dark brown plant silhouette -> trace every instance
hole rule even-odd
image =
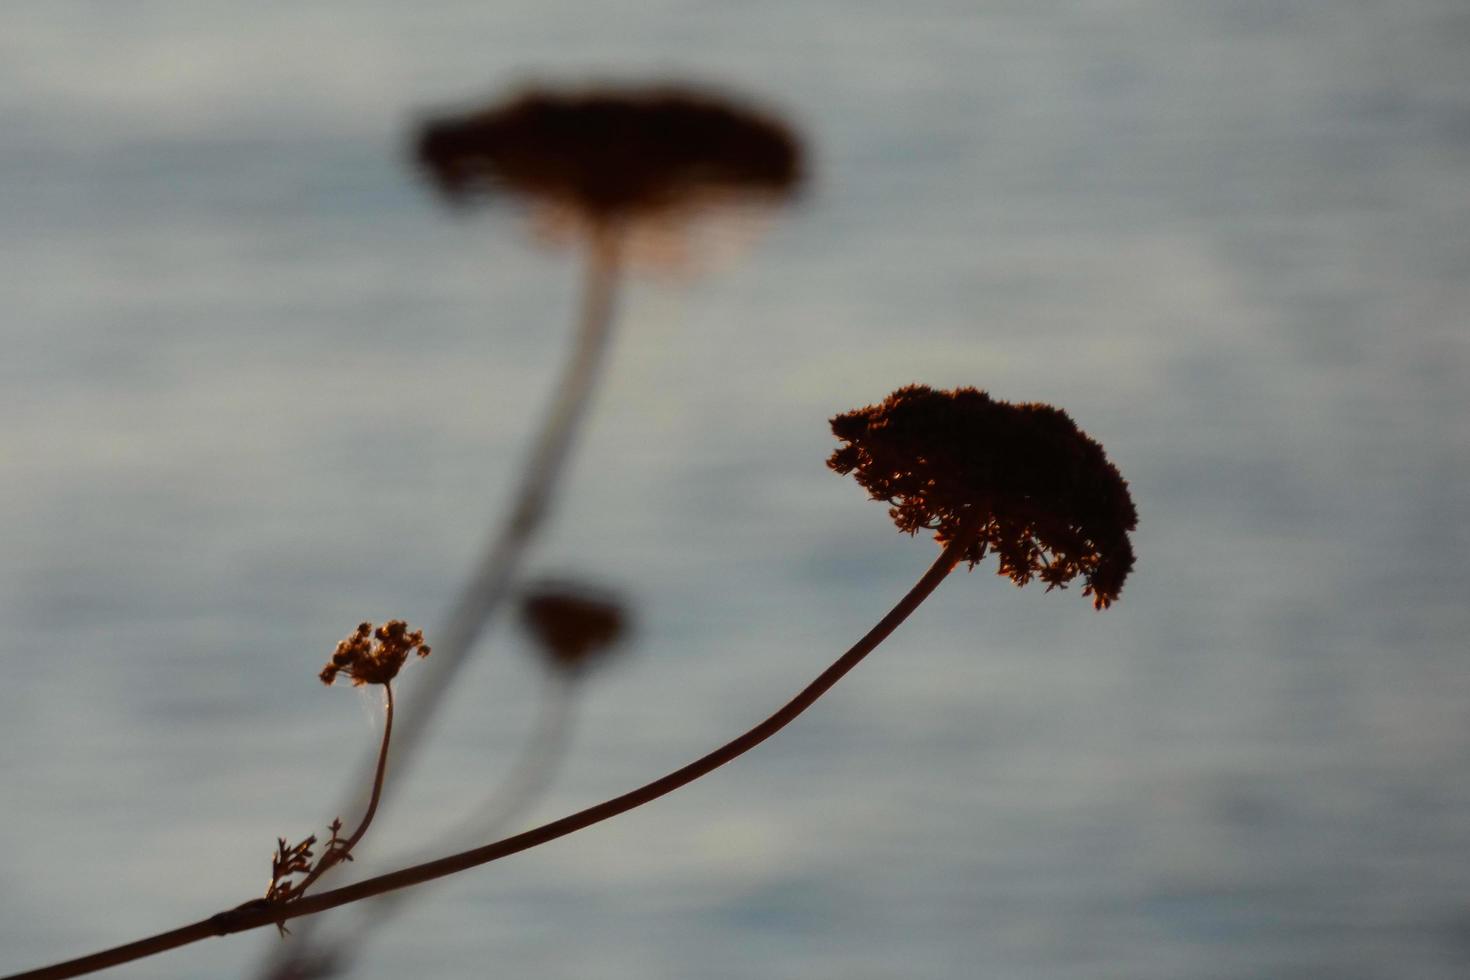
[[[397,749],[400,765],[409,759],[478,636],[509,593],[520,562],[550,509],[561,473],[588,408],[608,347],[617,286],[640,231],[656,226],[662,231],[717,206],[735,203],[778,204],[795,196],[803,181],[803,150],[794,130],[774,116],[728,97],[686,86],[667,84],[637,87],[534,88],[490,106],[429,120],[418,129],[412,153],[421,172],[447,200],[464,207],[499,196],[529,202],[583,250],[585,270],[577,329],[569,359],[546,412],[506,516],[493,535],[443,625],[435,629],[438,654],[416,689],[409,723],[401,727]]]
[[[564,759],[573,724],[577,690],[586,673],[625,640],[629,629],[626,604],[611,591],[581,582],[562,579],[537,581],[522,590],[520,607],[522,623],[533,636],[543,663],[548,667],[547,684],[538,700],[537,721],[509,770],[492,791],[451,830],[436,837],[440,851],[451,841],[463,846],[503,834],[541,798],[554,779]],[[384,925],[401,909],[406,892],[393,892],[358,905],[357,921],[334,936],[320,936],[307,927],[293,947],[279,947],[256,975],[262,980],[309,980],[348,972],[365,951],[365,938],[380,934]]]
[[[625,605],[610,594],[580,583],[544,581],[528,588],[521,601],[521,621],[537,642],[537,647],[553,670],[577,676],[615,645],[626,630]]]
[[[911,534],[928,528],[942,545],[956,538],[961,526],[978,514],[981,524],[961,556],[973,567],[991,550],[999,557],[999,571],[1021,586],[1036,577],[1056,589],[1081,576],[1098,609],[1115,601],[1135,560],[1128,533],[1136,528],[1137,516],[1126,483],[1098,443],[1080,432],[1066,412],[1042,403],[1010,404],[971,387],[941,392],[919,384],[894,391],[884,402],[837,416],[831,421],[833,433],[847,444],[832,454],[827,465],[841,474],[851,473],[873,498],[888,501],[897,527]]]
[[[455,201],[468,204],[490,189],[578,212],[582,219],[585,272],[579,321],[571,355],[535,439],[509,509],[435,637],[439,652],[416,691],[411,721],[400,731],[399,760],[408,759],[478,635],[510,592],[518,565],[550,509],[561,473],[588,408],[606,354],[625,238],[641,221],[662,218],[660,212],[693,208],[717,198],[785,199],[794,194],[802,179],[801,146],[792,129],[772,116],[728,97],[670,84],[636,88],[533,89],[483,109],[429,121],[419,130],[415,152],[426,176]]]
[[[453,202],[463,203],[481,196],[510,194],[571,208],[598,222],[612,222],[701,204],[703,200],[731,195],[784,199],[797,191],[803,176],[803,148],[792,129],[775,116],[711,93],[673,84],[642,87],[595,87],[561,90],[531,89],[508,100],[471,113],[434,120],[422,127],[415,156],[439,189]]]
[[[1011,543],[1022,527],[1031,543],[1017,553],[1024,560],[1003,571],[1021,584],[1042,573],[1031,566],[1033,547],[1053,556],[1049,561],[1075,564],[1101,609],[1116,598],[1133,560],[1128,534],[1137,522],[1126,484],[1095,442],[1079,431],[1061,410],[1042,405],[1009,405],[967,388],[944,393],[915,385],[895,392],[884,404],[837,416],[833,428],[845,443],[831,464],[841,472],[854,472],[870,493],[893,502],[895,521],[909,534],[928,527],[944,537],[941,553],[901,600],[873,627],[796,696],[753,728],[683,767],[627,793],[511,837],[298,900],[279,908],[250,903],[167,933],[16,977],[10,980],[60,980],[218,935],[235,933],[318,912],[443,877],[545,844],[658,799],[738,758],[790,724],[895,631],[961,562],[979,562],[994,534]]]
[[[356,830],[347,838],[341,837],[342,821],[337,817],[329,826],[330,836],[318,858],[312,852],[318,838],[312,835],[293,845],[279,837],[277,851],[273,859],[272,877],[265,896],[267,903],[276,906],[299,900],[310,886],[335,864],[353,859],[351,851],[365,834],[375,814],[381,797],[394,718],[394,700],[392,684],[412,652],[422,659],[430,654],[431,648],[425,644],[422,631],[411,630],[405,621],[391,620],[375,629],[371,622],[362,622],[353,633],[339,643],[331,658],[320,672],[319,679],[330,687],[339,675],[346,675],[354,686],[381,685],[384,689],[386,704],[384,731],[378,752],[369,804]]]

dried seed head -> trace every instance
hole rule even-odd
[[[953,539],[965,517],[981,519],[978,536],[961,556],[973,566],[990,550],[999,555],[999,571],[1021,586],[1036,577],[1057,589],[1080,575],[1099,610],[1116,599],[1135,561],[1128,533],[1136,528],[1137,516],[1125,481],[1098,443],[1080,431],[1064,411],[1042,403],[1010,404],[971,387],[939,392],[920,384],[896,390],[882,403],[839,415],[830,421],[834,434],[847,445],[834,452],[827,464],[841,474],[851,473],[873,498],[889,501],[891,517],[902,531],[932,530],[941,545]]]
[[[536,640],[547,661],[555,670],[578,672],[610,650],[628,628],[624,602],[607,593],[578,583],[548,581],[536,584],[527,589],[521,604],[522,623]]]
[[[480,111],[432,120],[420,128],[415,149],[417,160],[431,180],[454,203],[465,203],[479,196],[504,192],[576,211],[595,221],[665,213],[732,197],[784,200],[795,194],[803,178],[803,151],[795,132],[781,120],[723,97],[672,85],[647,87],[603,87],[567,90],[532,89]]]
[[[324,684],[331,685],[339,673],[345,673],[355,686],[367,684],[386,684],[397,676],[412,651],[422,658],[430,655],[430,647],[423,643],[423,631],[410,631],[406,621],[392,620],[375,629],[370,621],[360,624],[354,632],[338,644],[331,659],[318,675]]]

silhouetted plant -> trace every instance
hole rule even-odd
[[[794,131],[780,119],[722,96],[675,85],[643,87],[597,87],[563,90],[533,89],[482,110],[432,121],[421,130],[416,156],[442,192],[455,203],[506,193],[579,212],[591,223],[607,225],[644,218],[656,212],[696,208],[729,196],[783,200],[798,190],[803,176],[803,152]]]
[[[537,88],[483,108],[427,120],[417,131],[412,154],[421,171],[450,204],[460,208],[503,197],[529,203],[543,214],[543,225],[567,229],[586,260],[577,330],[571,352],[502,523],[497,527],[444,623],[436,629],[438,653],[428,675],[416,688],[411,721],[399,732],[399,759],[407,761],[482,629],[508,594],[521,561],[548,512],[562,471],[600,375],[608,343],[616,291],[632,236],[643,226],[670,227],[729,204],[778,204],[795,196],[803,181],[803,149],[794,131],[779,119],[730,97],[677,85],[599,86],[561,90]],[[563,687],[548,696],[558,703],[570,695]]]
[[[611,592],[582,582],[548,579],[525,587],[520,600],[521,622],[530,633],[541,662],[547,669],[547,686],[538,699],[537,718],[528,739],[507,774],[495,789],[459,823],[458,829],[440,836],[439,848],[491,838],[505,832],[543,795],[558,773],[571,734],[577,687],[588,671],[626,639],[629,629],[626,603]],[[316,936],[306,929],[293,947],[274,951],[258,974],[262,980],[307,980],[346,973],[364,953],[365,939],[377,935],[402,906],[405,892],[390,892],[358,905],[357,922],[336,936]]]
[[[423,631],[411,631],[405,621],[391,620],[375,630],[371,622],[364,622],[338,646],[319,674],[319,679],[330,687],[339,675],[346,675],[354,686],[379,685],[383,687],[386,703],[384,729],[377,757],[369,804],[357,828],[346,838],[341,837],[342,821],[337,817],[329,826],[330,836],[318,858],[312,852],[318,838],[312,835],[293,845],[280,837],[265,898],[272,906],[299,900],[309,887],[336,863],[352,860],[352,850],[365,834],[375,815],[383,788],[394,717],[394,701],[392,683],[413,651],[421,658],[429,656],[431,648],[424,643]]]
[[[783,201],[795,195],[803,180],[801,143],[791,128],[771,115],[745,106],[740,100],[675,85],[596,87],[573,90],[535,89],[481,109],[434,119],[423,124],[415,142],[415,158],[434,186],[456,205],[465,206],[496,196],[509,196],[573,214],[586,264],[579,323],[571,354],[532,449],[509,510],[436,637],[441,651],[423,684],[418,685],[413,721],[403,734],[402,753],[407,755],[483,626],[507,594],[526,547],[544,519],[562,469],[593,392],[605,353],[625,239],[641,222],[666,219],[671,213],[692,215],[705,206],[736,200]]]
[[[999,572],[1022,586],[1035,577],[1059,589],[1080,575],[1097,608],[1107,607],[1118,595],[1135,559],[1128,535],[1138,519],[1127,486],[1098,443],[1082,434],[1064,411],[1042,403],[1015,404],[994,400],[974,387],[940,392],[920,384],[895,390],[884,402],[840,415],[832,420],[833,433],[847,444],[833,453],[827,464],[838,473],[851,474],[874,498],[891,502],[890,517],[909,535],[928,528],[942,545],[954,540],[980,514],[980,521],[961,557],[973,567],[991,550],[999,557]]]
[[[1085,578],[1099,610],[1117,598],[1134,560],[1128,535],[1136,527],[1136,515],[1126,483],[1096,442],[1079,430],[1061,410],[1038,404],[1009,405],[968,387],[948,392],[914,385],[894,392],[884,403],[834,417],[832,430],[845,444],[828,463],[839,472],[852,472],[871,495],[890,502],[897,526],[911,534],[922,528],[933,529],[943,545],[940,554],[905,596],[878,623],[790,701],[750,730],[684,767],[625,794],[506,839],[274,907],[249,904],[174,931],[11,980],[69,977],[217,935],[234,933],[317,912],[445,876],[544,844],[655,800],[711,772],[756,747],[803,713],[893,632],[962,561],[974,565],[993,546],[1001,556],[1002,571],[1020,586],[1039,576],[1053,588],[1078,575]],[[1071,576],[1041,574],[1057,564],[1073,570]]]
[[[576,677],[613,648],[626,632],[625,604],[609,593],[584,584],[564,581],[544,581],[529,587],[521,601],[521,620],[536,642],[536,646],[551,669],[558,673]]]

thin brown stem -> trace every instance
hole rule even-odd
[[[557,671],[548,674],[533,730],[506,777],[457,829],[445,834],[445,841],[455,844],[502,834],[540,799],[561,766],[571,731],[580,676]],[[319,977],[350,972],[353,962],[363,955],[366,940],[381,933],[383,925],[396,915],[412,892],[398,890],[356,904],[357,918],[341,936],[316,939],[311,928],[299,928],[289,944],[273,944],[276,948],[256,974],[259,980],[284,980],[288,978]],[[322,917],[313,917],[305,924],[319,923]]]
[[[793,721],[889,636],[937,587],[953,569],[972,540],[977,523],[972,517],[908,593],[864,636],[796,696],[755,727],[690,764],[623,795],[501,841],[299,899],[285,906],[250,903],[176,930],[90,956],[15,975],[5,980],[61,980],[141,958],[216,935],[228,935],[312,914],[486,864],[555,840],[653,801],[709,773],[756,747]]]
[[[406,766],[422,734],[483,629],[509,592],[523,555],[548,512],[555,495],[555,489],[587,411],[605,360],[620,271],[621,228],[603,223],[589,232],[578,326],[570,357],[557,385],[508,512],[450,610],[446,623],[434,631],[434,655],[410,696],[406,722],[400,728],[397,756],[400,769]]]
[[[365,834],[375,815],[382,795],[390,740],[392,735],[394,715],[394,697],[391,683],[385,683],[386,707],[384,731],[378,755],[369,803],[359,825],[343,845],[325,850],[319,863],[294,890],[295,895],[301,895],[330,868],[349,857],[352,850]]]
[[[591,227],[585,243],[583,283],[572,350],[558,381],[509,508],[448,613],[445,625],[434,631],[434,656],[426,662],[409,698],[405,721],[400,727],[396,755],[399,772],[406,768],[424,732],[479,636],[510,591],[523,556],[549,510],[556,487],[588,409],[605,362],[620,275],[623,230],[615,224],[603,223]],[[296,941],[304,945],[313,932],[309,925],[299,930]]]

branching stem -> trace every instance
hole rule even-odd
[[[973,539],[978,521],[972,516],[908,593],[871,630],[790,701],[755,727],[692,763],[632,791],[579,812],[500,841],[299,899],[283,907],[254,902],[166,933],[67,962],[12,976],[5,980],[63,980],[141,958],[207,938],[241,932],[319,912],[445,876],[516,854],[599,823],[659,798],[711,772],[756,747],[798,717],[894,631],[943,582]]]
[[[382,795],[390,740],[392,735],[394,715],[394,697],[391,683],[385,683],[386,707],[384,731],[378,755],[369,803],[359,825],[343,845],[339,847],[330,847],[326,849],[317,865],[294,890],[295,894],[301,895],[330,868],[341,861],[349,858],[352,850],[365,834],[375,815]]]
[[[560,768],[570,736],[579,676],[557,672],[548,675],[532,733],[505,778],[457,829],[445,834],[445,841],[462,846],[469,841],[503,834],[539,799]],[[400,889],[357,904],[357,920],[344,937],[317,939],[311,926],[322,919],[310,918],[288,945],[275,944],[275,949],[256,973],[258,980],[286,980],[293,977],[326,976],[350,972],[354,960],[362,955],[365,938],[376,934],[399,911],[411,892]]]
[[[434,631],[434,656],[413,689],[397,749],[400,770],[405,767],[424,729],[436,715],[436,709],[491,616],[508,595],[521,559],[548,511],[555,494],[555,488],[587,411],[604,363],[621,266],[620,255],[623,232],[617,225],[602,223],[590,230],[585,247],[585,275],[577,328],[572,351],[527,462],[509,510],[452,607],[444,625]]]

